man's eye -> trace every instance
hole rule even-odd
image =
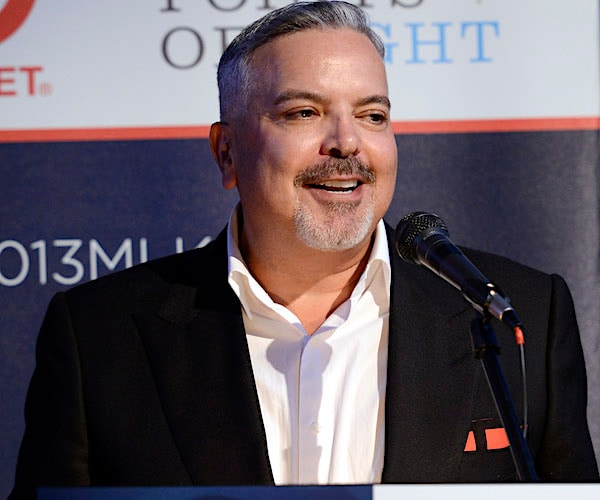
[[[294,110],[287,113],[286,116],[291,119],[301,119],[310,118],[315,115],[315,114],[314,110],[310,109],[301,109],[299,110]]]
[[[367,119],[373,123],[383,123],[387,121],[387,117],[385,114],[379,113],[372,113],[368,115],[367,114]]]

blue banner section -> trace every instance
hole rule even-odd
[[[20,439],[24,429],[23,408],[27,386],[33,370],[35,339],[49,298],[58,291],[153,258],[193,248],[215,237],[224,226],[238,196],[221,188],[220,174],[211,157],[206,139],[143,141],[0,144],[0,158],[2,201],[0,208],[0,380],[0,422],[0,496],[5,496],[11,487]],[[393,225],[408,212],[426,209],[444,218],[456,243],[502,254],[547,272],[558,272],[568,280],[575,299],[587,362],[589,389],[589,418],[596,449],[600,449],[600,346],[597,339],[600,326],[600,277],[598,189],[600,149],[597,131],[424,135],[398,135],[399,169],[395,198],[386,219]],[[512,341],[498,328],[500,342]],[[498,284],[510,295],[510,282]]]
[[[208,236],[214,236],[227,221],[228,212],[235,202],[235,194],[221,189],[218,170],[209,154],[206,141],[141,141],[106,143],[64,143],[0,145],[0,163],[5,171],[3,185],[13,199],[3,206],[0,248],[0,286],[10,288],[30,286],[74,285],[106,273],[150,259],[195,247]]]
[[[243,487],[231,487],[145,488],[58,488],[39,489],[38,500],[79,500],[83,498],[87,500],[163,500],[188,499],[225,500],[229,499],[266,500],[272,499],[299,500],[303,499],[320,500],[334,499],[339,500],[371,500],[373,487],[369,485],[362,486],[335,486],[269,487],[265,486]]]

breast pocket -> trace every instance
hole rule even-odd
[[[495,482],[516,481],[517,475],[509,445],[508,438],[499,418],[483,418],[472,421],[471,429],[468,434],[463,452],[458,475],[461,482]]]

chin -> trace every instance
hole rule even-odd
[[[373,213],[370,209],[365,215],[359,217],[355,216],[348,218],[344,217],[342,220],[319,222],[309,213],[304,210],[297,210],[295,220],[296,234],[301,241],[309,247],[318,250],[330,252],[336,252],[348,250],[359,246],[369,239],[373,230],[373,224],[374,218]]]

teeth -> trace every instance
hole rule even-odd
[[[358,180],[328,180],[321,183],[318,183],[317,186],[327,189],[327,188],[348,190],[355,189],[358,185]]]

